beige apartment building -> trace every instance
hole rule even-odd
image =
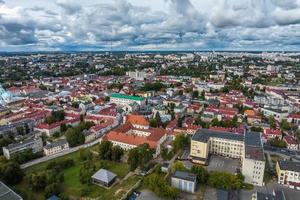
[[[263,185],[263,179],[265,163],[263,153],[262,145],[260,137],[260,134],[256,133],[235,134],[229,132],[217,131],[206,129],[199,129],[192,138],[191,143],[191,149],[190,156],[193,162],[204,165],[208,165],[209,159],[209,155],[211,154],[237,159],[241,159],[242,167],[242,173],[245,177],[245,182],[261,186]]]
[[[300,190],[300,163],[292,161],[278,161],[276,164],[276,171],[278,179],[278,183],[289,187],[290,188]]]

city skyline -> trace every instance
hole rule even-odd
[[[241,0],[217,0],[207,1],[185,0],[156,0],[152,1],[124,0],[79,1],[63,0],[40,1],[36,0],[27,1],[17,0],[10,1],[6,0],[0,0],[0,51],[134,51],[177,50],[183,51],[228,50],[247,51],[251,50],[268,51],[299,51],[300,25],[300,0]]]

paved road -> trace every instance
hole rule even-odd
[[[75,147],[71,148],[68,150],[63,151],[53,155],[47,156],[42,157],[31,161],[23,164],[20,167],[22,168],[20,169],[24,169],[37,164],[44,162],[60,157],[77,151],[82,148],[86,148],[94,145],[100,142],[101,142],[102,139],[100,138],[96,139],[96,140],[89,143],[85,144]]]

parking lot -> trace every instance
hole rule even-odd
[[[240,160],[236,159],[227,158],[219,156],[213,155],[212,154],[209,161],[209,165],[207,166],[207,170],[210,171],[226,171],[226,172],[234,174],[237,170],[238,169],[240,169]]]

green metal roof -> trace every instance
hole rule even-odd
[[[146,98],[135,96],[133,96],[125,95],[117,93],[114,93],[110,96],[113,98],[119,98],[132,100],[137,101],[142,101]]]

